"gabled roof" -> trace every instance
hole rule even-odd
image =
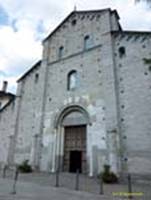
[[[0,97],[12,97],[12,99],[15,95],[11,93],[2,91],[0,91]]]
[[[42,41],[44,42],[50,38],[65,22],[71,17],[75,14],[89,14],[94,13],[107,12],[114,13],[117,17],[119,20],[119,16],[116,10],[111,10],[110,8],[106,8],[106,9],[93,10],[89,10],[75,11],[71,12],[56,28]],[[35,69],[40,66],[41,62],[41,60],[39,61],[34,65],[17,80],[17,82],[20,82],[22,80],[30,73]]]
[[[75,11],[71,12],[58,26],[42,41],[44,42],[50,38],[64,23],[71,17],[75,14],[87,14],[91,13],[89,14],[93,13],[108,12],[115,13],[119,20],[119,16],[116,10],[113,10],[113,12],[110,8],[106,8],[106,9],[93,10],[89,10]]]
[[[8,92],[2,91],[0,91],[0,97],[3,97],[1,98],[5,97],[9,97],[9,99],[7,103],[1,108],[0,107],[0,112],[4,111],[12,102],[14,102],[16,95],[13,94]]]
[[[0,113],[4,111],[5,109],[15,101],[15,96],[16,98],[15,94],[8,102],[7,104],[6,102],[6,105],[0,109]]]
[[[19,82],[22,80],[30,73],[41,65],[41,60],[39,61],[35,64],[26,72],[16,81]]]

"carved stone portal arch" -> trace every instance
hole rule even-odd
[[[85,123],[90,125],[91,123],[90,117],[88,111],[87,113],[86,109],[81,106],[77,105],[71,105],[67,107],[66,107],[61,110],[59,114],[57,114],[57,115],[54,122],[54,127],[57,128],[63,125],[63,122],[65,118],[66,117],[72,113],[77,112],[77,113],[81,113],[83,116],[85,120]]]
[[[57,170],[58,168],[61,170],[71,172],[76,172],[73,170],[78,170],[73,168],[76,164],[80,171],[84,174],[87,170],[87,139],[86,141],[87,135],[87,126],[90,125],[90,119],[89,114],[86,110],[86,109],[81,106],[77,105],[69,105],[69,106],[62,109],[56,116],[55,120],[54,125],[56,132],[56,155],[54,158],[55,165]],[[78,163],[72,163],[76,160],[77,160],[77,162]],[[76,156],[79,156],[79,161]],[[79,163],[81,163],[81,166],[78,166]],[[73,159],[74,155],[76,159],[75,158]]]

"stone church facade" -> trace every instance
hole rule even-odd
[[[110,164],[112,171],[117,173],[126,172],[141,174],[150,174],[151,170],[151,32],[123,31],[119,22],[119,18],[118,14],[115,10],[107,9],[102,10],[86,11],[73,11],[43,42],[43,53],[42,60],[38,62],[18,80],[18,85],[16,97],[9,105],[0,111],[0,164],[17,164],[27,159],[29,160],[33,168],[43,171],[55,172],[58,168],[63,171],[74,172],[79,169],[81,173],[87,173],[92,176],[101,172],[104,164]]]

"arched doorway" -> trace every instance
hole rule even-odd
[[[82,108],[78,106],[74,106],[64,109],[63,111],[59,117],[56,123],[57,127],[61,127],[62,132],[59,137],[63,137],[63,142],[62,147],[60,147],[62,150],[62,160],[61,162],[62,166],[62,170],[68,172],[73,172],[74,174],[78,169],[80,173],[86,173],[87,171],[87,126],[89,123],[89,116],[87,112]]]
[[[86,172],[86,125],[79,125],[77,126],[69,126],[65,127],[65,133],[64,148],[64,152],[63,167],[64,171],[71,172],[76,172],[78,169],[80,173],[82,173]]]

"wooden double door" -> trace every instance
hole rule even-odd
[[[84,125],[81,126],[71,126],[65,127],[64,146],[64,161],[63,165],[64,167],[64,171],[72,172],[75,173],[78,169],[80,173],[85,173],[86,171],[86,126]]]

